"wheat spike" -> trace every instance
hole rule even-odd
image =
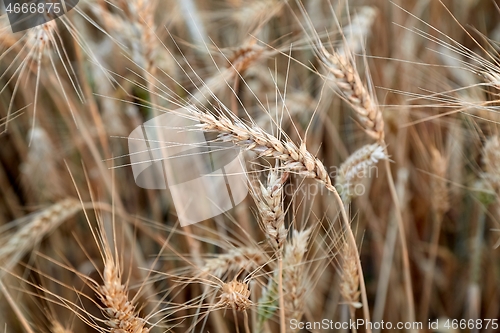
[[[108,319],[105,323],[111,328],[110,333],[145,333],[149,332],[149,328],[145,327],[146,321],[137,315],[136,306],[129,300],[128,293],[128,286],[121,283],[121,272],[119,267],[110,253],[109,249],[105,249],[106,253],[105,266],[103,274],[103,285],[98,287],[98,295],[105,307],[104,312]]]
[[[222,286],[222,291],[219,302],[217,304],[218,307],[233,309],[240,311],[244,311],[249,308],[252,304],[251,300],[249,299],[250,295],[250,291],[247,284],[239,281],[234,280],[228,283],[224,283]]]
[[[256,60],[261,56],[265,49],[261,46],[256,43],[257,41],[256,39],[252,38],[240,47],[235,51],[231,58],[228,59],[230,63],[232,68],[238,73],[243,74],[248,67]]]
[[[34,215],[32,221],[21,228],[13,235],[9,237],[5,244],[0,249],[0,264],[4,270],[8,271],[27,253],[44,238],[48,234],[60,226],[63,222],[82,209],[82,206],[78,200],[67,198],[47,208],[41,212]],[[0,277],[5,272],[1,271]]]
[[[371,167],[377,164],[380,160],[384,160],[388,158],[383,147],[377,143],[366,145],[356,151],[348,157],[344,163],[340,167],[336,179],[336,187],[344,202],[350,201],[356,194],[356,185],[360,184],[363,179],[369,175]]]
[[[367,38],[370,33],[370,29],[377,15],[377,11],[374,7],[365,6],[360,9],[352,19],[349,25],[343,27],[342,31],[344,39],[344,43],[337,50],[337,54],[344,56],[349,52],[352,54],[356,54],[363,51],[365,39]]]
[[[27,35],[27,44],[28,50],[38,50],[32,54],[34,56],[42,57],[40,56],[47,47],[47,46],[55,42],[54,35],[57,31],[57,23],[53,20],[28,30]]]
[[[350,50],[343,48],[342,54],[337,52],[329,53],[319,40],[316,49],[317,54],[328,70],[333,75],[336,84],[341,95],[350,103],[354,110],[358,120],[367,134],[381,143],[384,139],[384,123],[381,112],[377,104],[360,77]]]
[[[360,279],[359,274],[356,263],[357,249],[353,249],[347,242],[345,242],[342,251],[342,270],[340,288],[340,292],[345,301],[351,306],[355,308],[360,308],[363,306],[359,301],[360,294],[359,287]]]
[[[283,286],[287,317],[290,320],[294,319],[298,321],[300,320],[303,314],[304,304],[304,298],[306,291],[304,276],[304,258],[307,248],[308,240],[312,229],[306,229],[308,230],[300,231],[294,230],[291,238],[289,242],[285,244],[283,260]]]
[[[212,114],[200,112],[193,107],[189,109],[191,115],[197,120],[201,122],[200,126],[203,131],[219,133],[218,139],[225,142],[231,142],[248,150],[256,152],[262,157],[271,157],[283,162],[283,169],[286,171],[296,173],[308,178],[314,178],[325,184],[326,188],[331,191],[335,191],[327,172],[322,162],[308,151],[304,142],[299,147],[294,143],[287,140],[280,140],[274,136],[266,132],[256,125],[249,126],[237,118],[233,120],[224,115],[216,117]]]
[[[285,214],[283,204],[283,186],[288,177],[288,173],[280,173],[278,168],[269,170],[266,186],[259,182],[259,187],[252,194],[256,203],[261,220],[261,226],[272,247],[277,251],[280,252],[287,235],[287,230],[284,224]],[[257,190],[259,193],[255,193]]]
[[[206,260],[204,265],[202,268],[202,272],[211,274],[219,278],[221,278],[225,273],[233,271],[240,271],[241,269],[250,270],[263,264],[267,261],[267,258],[261,249],[252,247],[244,247],[232,249],[227,253],[219,255],[217,257]]]

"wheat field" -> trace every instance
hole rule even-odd
[[[81,0],[76,7],[54,20],[13,34],[7,14],[13,8],[1,3],[0,44],[0,332],[216,332],[220,333],[303,332],[495,332],[500,330],[500,102],[500,6],[493,0]]]

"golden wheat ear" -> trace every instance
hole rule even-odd
[[[285,227],[285,212],[283,200],[283,188],[289,174],[280,172],[279,166],[269,171],[267,179],[267,184],[264,186],[261,182],[250,192],[256,204],[260,218],[260,225],[273,249],[281,255],[282,248],[287,236],[288,231]]]
[[[369,176],[372,168],[376,166],[379,161],[387,159],[389,158],[386,154],[385,147],[377,143],[374,144],[366,145],[362,147],[349,156],[343,164],[340,167],[335,180],[335,185],[343,200],[347,203],[356,196],[360,194],[357,187],[362,184],[363,179]]]
[[[30,222],[23,226],[13,234],[8,236],[4,235],[6,242],[0,249],[0,267],[3,269],[0,272],[0,279],[5,272],[10,272],[13,267],[18,263],[21,258],[36,247],[42,240],[45,237],[60,226],[64,222],[82,209],[82,205],[78,200],[71,198],[67,198],[39,212],[33,214]]]

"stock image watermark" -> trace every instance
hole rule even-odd
[[[419,331],[425,328],[429,330],[451,330],[455,331],[468,329],[473,330],[490,329],[497,330],[499,327],[499,319],[438,319],[432,320],[430,319],[426,322],[404,322],[374,321],[367,321],[363,319],[359,319],[344,321],[336,321],[328,319],[323,319],[320,321],[300,321],[292,318],[289,323],[290,329],[295,330],[301,329],[310,330],[357,330],[361,329],[380,330],[415,330]]]
[[[187,111],[178,110],[178,113],[168,113],[155,117],[135,129],[128,137],[130,160],[135,181],[138,186],[147,189],[169,189],[181,226],[192,224],[217,216],[237,206],[248,195],[248,183],[245,162],[240,149],[229,143],[211,142],[205,138],[204,133],[196,129],[198,122],[189,119]]]
[[[79,0],[27,0],[23,1],[17,0],[3,0],[4,10],[8,17],[11,28],[14,33],[29,29],[46,23],[66,14],[78,4]]]

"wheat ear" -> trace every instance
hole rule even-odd
[[[206,260],[204,265],[202,268],[202,272],[210,274],[220,278],[226,273],[232,271],[240,271],[241,269],[250,270],[267,262],[267,257],[259,248],[251,247],[244,247],[232,249],[227,253],[219,255],[217,257]]]
[[[344,163],[340,166],[339,171],[335,180],[335,185],[342,198],[346,203],[356,196],[356,187],[361,183],[364,178],[369,176],[372,167],[376,165],[380,160],[384,160],[388,158],[385,151],[384,147],[377,143],[363,146],[348,157]]]
[[[103,284],[97,288],[98,296],[104,305],[104,313],[108,319],[106,323],[110,328],[110,333],[123,333],[127,332],[134,333],[145,333],[149,332],[149,328],[145,327],[146,323],[144,319],[140,318],[136,310],[136,306],[129,300],[128,293],[128,286],[123,284],[121,280],[121,271],[119,266],[116,262],[111,253],[110,249],[106,246],[105,250],[105,265],[103,275]]]
[[[287,236],[287,230],[284,224],[285,215],[283,203],[283,186],[288,177],[288,173],[281,173],[277,167],[269,171],[266,186],[259,182],[259,188],[255,189],[251,193],[256,203],[261,220],[261,226],[270,244],[279,254],[281,251]]]
[[[192,107],[189,110],[191,115],[197,120],[201,122],[200,126],[203,131],[219,133],[218,139],[225,142],[231,142],[248,150],[256,152],[262,157],[271,157],[283,162],[283,170],[301,175],[308,178],[313,178],[323,183],[331,191],[335,191],[327,172],[322,162],[308,151],[304,142],[299,147],[294,143],[288,140],[280,140],[254,124],[250,126],[238,119],[232,119],[222,114],[217,117],[212,114],[201,112]]]
[[[300,231],[294,230],[292,237],[289,242],[285,244],[283,259],[283,281],[284,297],[286,304],[287,319],[300,321],[303,314],[304,304],[304,298],[306,291],[304,277],[304,258],[307,248],[308,240],[312,229],[306,229],[308,230]]]
[[[351,105],[354,110],[358,120],[366,133],[377,141],[382,142],[384,139],[384,123],[381,112],[375,100],[361,79],[357,70],[354,59],[348,49],[344,49],[342,54],[335,51],[329,53],[319,40],[316,49],[318,55],[330,73],[334,76],[336,84],[340,93]]]
[[[251,300],[249,299],[250,295],[250,291],[247,284],[243,282],[233,280],[228,283],[223,283],[222,288],[220,299],[216,306],[219,306],[223,308],[227,308],[234,309],[238,311],[244,311],[249,308],[252,304]]]
[[[350,305],[350,307],[355,308],[360,308],[363,306],[359,301],[360,292],[359,289],[359,285],[360,279],[358,270],[356,264],[356,257],[358,253],[357,249],[352,248],[349,243],[345,242],[342,249],[342,266],[341,275],[340,292],[346,303]]]
[[[77,200],[69,198],[61,201],[47,208],[41,212],[34,215],[32,221],[21,228],[7,240],[5,245],[0,248],[0,265],[4,271],[0,272],[0,278],[5,271],[9,271],[23,256],[39,243],[48,234],[60,226],[65,221],[82,209],[81,203]]]

